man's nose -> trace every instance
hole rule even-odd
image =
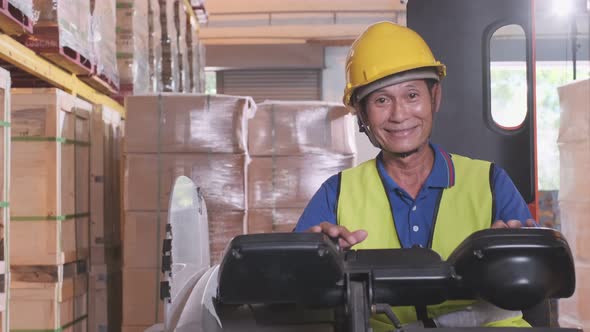
[[[389,121],[394,122],[402,122],[406,119],[407,115],[407,110],[401,103],[397,102],[393,102],[389,110]]]

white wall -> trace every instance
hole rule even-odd
[[[345,84],[345,62],[349,47],[325,47],[325,69],[323,70],[322,85],[322,95],[324,101],[337,102],[342,102],[342,98]],[[373,158],[379,153],[379,149],[375,148],[370,142],[364,133],[360,133],[357,126],[356,136],[357,152],[357,164]]]

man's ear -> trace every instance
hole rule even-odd
[[[433,114],[439,111],[441,102],[442,100],[442,91],[441,84],[440,82],[436,82],[432,87],[431,93],[432,99]]]

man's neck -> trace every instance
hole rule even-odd
[[[420,190],[428,177],[433,167],[434,161],[434,151],[427,142],[415,152],[406,156],[402,154],[396,154],[384,151],[382,156],[384,167],[390,177],[402,188],[415,199]]]

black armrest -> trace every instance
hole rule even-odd
[[[572,296],[575,288],[575,276],[573,260],[569,246],[561,234],[555,230],[538,228],[524,228],[522,229],[490,229],[477,232],[468,237],[451,255],[447,261],[454,266],[456,273],[462,277],[461,286],[466,288],[476,296],[484,299],[502,308],[510,310],[520,310],[532,307],[547,298],[560,298]]]
[[[253,234],[234,238],[228,246],[220,267],[219,278],[218,299],[225,304],[284,303],[295,303],[322,306],[335,305],[342,302],[345,291],[342,286],[336,284],[343,279],[342,259],[336,246],[325,235],[314,233],[274,233],[272,234]]]

